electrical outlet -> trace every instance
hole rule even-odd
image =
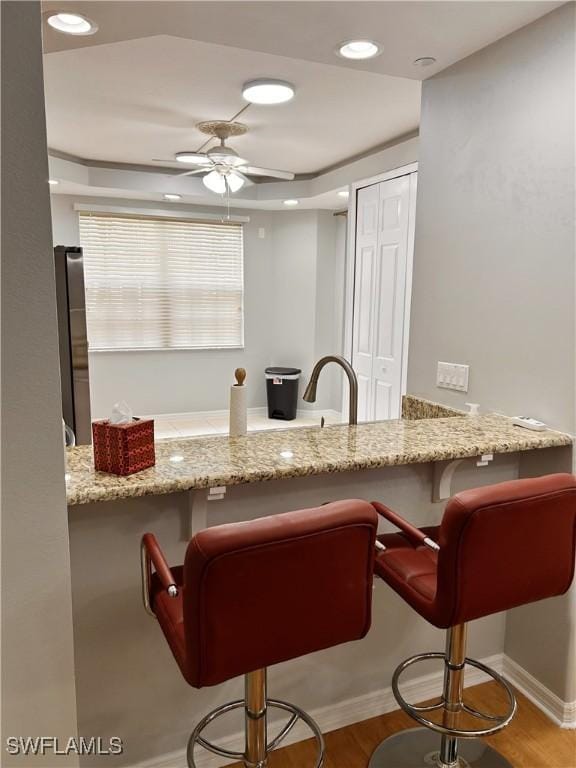
[[[439,361],[437,367],[437,386],[441,388],[451,389],[464,392],[468,392],[469,366]]]

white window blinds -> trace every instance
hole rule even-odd
[[[80,240],[84,252],[87,328],[90,350],[187,349],[230,348],[243,346],[243,234],[241,224],[204,221],[194,221],[80,212]]]

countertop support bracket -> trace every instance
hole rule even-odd
[[[462,463],[463,459],[456,459],[451,461],[435,462],[433,472],[432,497],[432,502],[438,502],[449,499],[452,494],[451,487],[454,474],[459,465]]]
[[[465,459],[457,459],[449,461],[434,462],[432,500],[432,502],[438,502],[449,499],[452,495],[452,482],[455,472],[458,467]],[[493,453],[477,456],[475,462],[477,467],[486,467],[495,458]]]
[[[181,523],[181,537],[182,541],[188,541],[199,531],[208,527],[208,502],[220,500],[224,499],[227,490],[226,486],[219,486],[207,489],[190,490],[188,493],[188,500],[187,511],[183,516]]]

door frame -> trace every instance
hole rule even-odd
[[[348,220],[345,265],[344,325],[343,334],[343,355],[352,362],[353,352],[353,330],[356,248],[356,226],[357,192],[362,188],[404,176],[415,174],[418,170],[418,161],[350,184],[350,193],[348,205]],[[401,395],[406,394],[408,365],[409,338],[415,232],[417,176],[413,175],[410,179],[406,280],[404,310],[404,323],[401,382]],[[343,412],[346,408],[346,398],[343,392]]]

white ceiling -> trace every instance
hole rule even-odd
[[[251,164],[314,175],[375,149],[417,129],[419,121],[420,81],[559,6],[561,2],[467,0],[415,2],[364,2],[359,0],[282,2],[222,2],[114,0],[87,2],[48,0],[42,10],[80,11],[98,23],[99,29],[94,36],[76,37],[60,34],[44,23],[45,73],[48,140],[50,149],[96,163],[107,162],[122,170],[125,164],[151,166],[157,157],[166,165],[176,151],[199,148],[206,139],[194,126],[200,120],[232,118],[245,104],[240,93],[243,82],[256,77],[276,77],[292,81],[298,90],[292,103],[271,107],[250,106],[240,118],[249,128],[248,134],[229,141]],[[382,44],[383,53],[373,60],[352,63],[333,54],[338,42],[353,37],[368,37]],[[412,60],[422,56],[435,56],[438,64],[426,69],[415,68]]]
[[[242,82],[263,75],[287,79],[295,84],[298,93],[291,103],[274,106],[251,105],[240,119],[250,127],[246,135],[230,140],[230,144],[254,165],[284,169],[299,173],[313,173],[417,128],[419,118],[420,82],[163,35],[54,53],[45,57],[45,82],[49,147],[86,159],[124,163],[151,165],[153,158],[172,160],[176,151],[199,148],[207,139],[194,127],[198,121],[231,118],[246,105],[241,94]]]
[[[159,34],[165,34],[337,66],[417,79],[440,70],[553,10],[564,3],[532,0],[401,0],[396,2],[351,0],[284,2],[280,0],[258,2],[209,0],[205,2],[188,1],[94,0],[87,2],[49,0],[42,5],[45,10],[78,10],[99,23],[98,35],[76,38],[60,34],[48,27],[45,34],[45,50],[51,51],[90,46]],[[335,56],[333,52],[339,42],[356,37],[373,38],[383,46],[383,53],[378,58],[363,62],[351,62]],[[413,66],[414,58],[433,55],[439,61],[435,67],[423,71]]]

